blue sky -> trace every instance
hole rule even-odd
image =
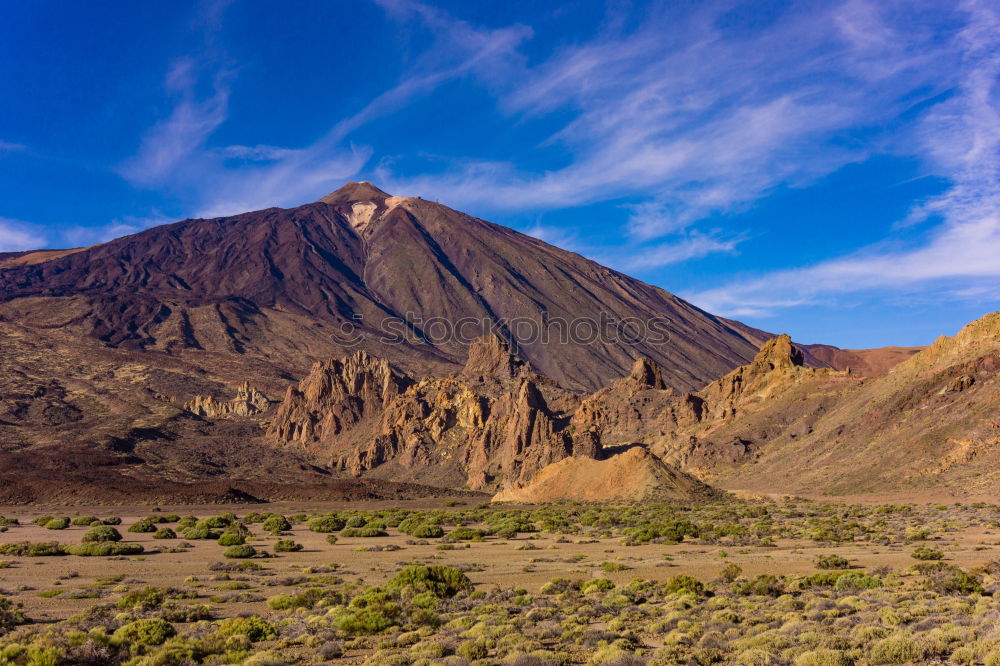
[[[0,251],[90,244],[181,218],[214,216],[314,200],[348,180],[368,179],[394,194],[420,195],[559,244],[675,292],[707,310],[806,341],[849,347],[924,344],[993,309],[1000,300],[1000,8],[992,1],[857,0],[813,2],[409,2],[74,2],[5,2],[0,47]]]

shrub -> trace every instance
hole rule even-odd
[[[724,565],[720,573],[720,578],[729,583],[730,583],[738,579],[743,572],[742,568],[734,563],[730,562]]]
[[[44,526],[46,529],[53,530],[62,530],[68,528],[70,524],[69,518],[55,518],[47,522]]]
[[[141,544],[133,543],[101,542],[94,542],[77,545],[67,546],[66,551],[70,554],[76,556],[125,556],[142,554],[145,550]]]
[[[368,526],[370,527],[354,528],[346,528],[340,532],[341,536],[350,538],[355,537],[362,537],[366,538],[375,537],[382,537],[387,536],[387,532],[381,528]]]
[[[252,642],[271,640],[278,636],[278,629],[272,624],[257,616],[249,616],[251,617],[233,618],[222,621],[218,626],[217,633],[222,636],[241,636]]]
[[[166,595],[163,589],[151,586],[147,586],[141,589],[129,591],[120,598],[116,604],[116,608],[123,609],[149,610],[159,607],[163,602]]]
[[[311,608],[321,599],[325,596],[323,590],[316,588],[310,588],[293,595],[277,595],[268,599],[267,603],[273,610],[290,610],[296,608]]]
[[[829,555],[823,555],[816,558],[815,562],[815,566],[820,569],[828,570],[845,569],[849,567],[849,561],[845,558],[838,555],[833,554]]]
[[[81,539],[85,543],[108,542],[116,542],[122,540],[122,536],[118,530],[111,526],[102,525],[90,528]]]
[[[488,534],[483,530],[465,527],[460,527],[449,532],[448,539],[475,541],[480,541]]]
[[[220,531],[214,530],[203,524],[196,524],[183,530],[182,534],[185,539],[194,540],[207,540],[218,539],[221,535]],[[180,527],[180,522],[177,526]]]
[[[234,559],[244,559],[253,557],[257,555],[257,551],[253,546],[245,544],[240,545],[234,545],[227,548],[223,553],[223,557]]]
[[[337,516],[325,515],[327,516],[316,516],[307,520],[307,528],[313,532],[326,533],[338,532],[346,527],[346,521]]]
[[[920,663],[926,655],[926,649],[924,645],[913,637],[907,634],[900,634],[878,641],[871,649],[870,655],[872,664],[895,664]]]
[[[149,618],[135,621],[119,627],[113,634],[111,639],[114,644],[121,645],[161,645],[168,639],[176,635],[176,631],[170,623],[160,618]]]
[[[338,536],[334,534],[328,534],[326,537],[327,544],[328,543],[332,545],[337,543],[338,541]]]
[[[9,527],[16,526],[20,524],[18,519],[14,518],[8,518],[0,515],[0,527]]]
[[[488,656],[489,652],[488,648],[485,642],[480,640],[471,640],[461,643],[455,653],[469,661],[484,659]]]
[[[180,521],[181,517],[177,514],[168,514],[159,518],[157,522],[160,523],[176,523]]]
[[[441,525],[424,523],[415,527],[410,534],[416,538],[438,538],[444,536],[445,533]]]
[[[928,587],[934,591],[943,594],[980,594],[984,593],[982,582],[977,576],[963,571],[956,567],[948,567],[928,574]]]
[[[162,527],[155,532],[153,538],[156,539],[176,539],[177,535],[174,530],[168,527]]]
[[[274,545],[274,550],[277,552],[297,552],[303,550],[303,545],[289,539],[279,539]]]
[[[239,534],[228,532],[221,535],[218,540],[218,544],[222,546],[237,546],[245,544],[245,538]]]
[[[468,577],[461,571],[453,567],[436,565],[428,566],[416,564],[411,564],[405,568],[385,585],[388,590],[399,589],[412,586],[418,592],[429,592],[439,598],[451,597],[461,591],[471,589],[472,584]]]
[[[67,554],[65,547],[60,544],[53,542],[17,542],[19,543],[0,544],[0,554],[6,554],[20,556],[59,556]]]
[[[282,532],[287,531],[292,529],[292,525],[283,515],[277,514],[272,514],[263,521],[262,528],[266,531],[275,534]]]
[[[359,528],[367,526],[367,520],[362,516],[352,516],[346,521],[345,526],[349,528]]]
[[[31,522],[36,525],[43,527],[49,522],[56,517],[49,515],[44,515],[46,516],[41,516],[34,518]]]
[[[28,622],[21,604],[15,603],[6,597],[0,595],[0,634],[3,634],[17,626]]]
[[[130,526],[127,531],[131,533],[155,533],[157,530],[156,524],[151,521],[145,519],[137,522]]]
[[[854,660],[844,652],[840,650],[828,649],[818,649],[820,650],[809,651],[802,654],[795,660],[795,666],[854,666]]]
[[[614,589],[615,585],[611,580],[603,578],[599,578],[589,580],[582,586],[582,594],[602,593]]]
[[[944,553],[940,550],[928,547],[920,547],[911,552],[911,557],[915,559],[924,561],[937,560],[942,560],[944,557]]]
[[[691,576],[682,574],[673,577],[665,584],[664,591],[665,594],[690,594],[696,596],[703,596],[705,593],[705,587],[701,582]]]
[[[110,525],[114,526],[121,525],[122,521],[121,517],[109,517],[102,520],[101,522],[106,525]]]
[[[226,528],[236,522],[236,516],[230,513],[226,513],[215,516],[214,515],[197,522],[209,528]]]
[[[768,574],[760,574],[751,581],[737,581],[732,586],[732,591],[737,594],[747,596],[768,596],[777,597],[782,595],[785,591],[784,581],[776,576]]]
[[[89,526],[96,522],[100,522],[98,518],[94,516],[82,516],[75,518],[71,521],[71,525],[76,526]]]

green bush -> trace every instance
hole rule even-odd
[[[55,518],[45,523],[45,528],[51,530],[62,530],[68,528],[70,524],[69,518]]]
[[[222,546],[236,546],[245,544],[245,538],[239,534],[227,532],[221,535],[218,540],[218,544]]]
[[[350,528],[361,528],[367,526],[367,520],[362,516],[352,516],[345,522],[345,527]]]
[[[161,645],[177,633],[173,626],[168,622],[160,618],[149,618],[135,621],[119,627],[113,634],[111,638],[113,644],[130,646],[135,645],[143,646],[148,645]]]
[[[380,528],[368,526],[370,527],[352,528],[348,527],[341,531],[340,535],[344,537],[353,538],[362,537],[366,538],[387,536],[387,532]]]
[[[122,524],[122,519],[119,517],[109,517],[101,520],[102,524],[116,526]]]
[[[75,518],[71,521],[71,525],[76,526],[89,526],[96,522],[100,522],[96,516],[82,516]]]
[[[262,524],[262,528],[266,531],[275,534],[282,532],[287,531],[292,529],[292,525],[283,515],[277,514],[272,514],[265,519]]]
[[[473,585],[465,573],[453,567],[434,565],[428,566],[416,564],[410,564],[402,570],[386,584],[386,590],[394,590],[412,586],[417,592],[428,592],[439,598],[451,597],[461,591],[471,589]]]
[[[130,526],[127,531],[131,533],[154,533],[158,530],[154,522],[144,519],[137,522]]]
[[[327,534],[326,536],[326,540],[329,544],[333,545],[337,543],[338,541],[338,536],[334,534]]]
[[[277,595],[269,598],[267,602],[270,607],[275,610],[289,610],[297,608],[312,608],[321,599],[325,596],[324,591],[319,588],[309,588],[293,595]]]
[[[416,538],[438,538],[444,536],[445,533],[441,525],[424,523],[417,526],[409,533]]]
[[[289,539],[280,539],[274,543],[274,550],[277,552],[297,552],[303,550],[303,545]]]
[[[240,545],[234,545],[227,548],[223,553],[223,557],[234,559],[242,559],[251,558],[257,555],[257,551],[253,546],[245,544]]]
[[[59,556],[67,554],[65,547],[60,544],[53,542],[20,542],[16,543],[0,544],[0,554],[4,554],[20,556]]]
[[[211,528],[206,524],[199,520],[197,523],[183,530],[182,534],[185,539],[194,540],[210,540],[219,539],[221,535],[219,531]],[[179,529],[183,523],[183,521],[177,525]]]
[[[98,542],[69,546],[65,549],[69,554],[77,556],[126,556],[142,554],[145,550],[141,544],[133,543]]]
[[[460,644],[456,651],[459,656],[469,661],[474,661],[484,659],[488,656],[489,650],[487,644],[481,640],[469,640]]]
[[[844,557],[834,554],[818,556],[815,560],[815,566],[820,569],[828,570],[845,569],[849,567],[849,561]]]
[[[176,523],[180,521],[181,517],[177,514],[166,514],[158,519],[157,523]]]
[[[944,558],[944,553],[940,550],[928,547],[920,547],[911,552],[911,557],[915,559],[924,561],[941,560]]]
[[[14,518],[8,518],[0,515],[0,527],[9,527],[16,526],[20,524],[18,519]]]
[[[307,528],[313,532],[326,533],[338,532],[346,527],[346,521],[337,516],[327,515],[325,516],[317,516],[310,518],[307,522]]]
[[[90,528],[81,539],[85,543],[108,542],[116,542],[122,540],[122,536],[118,530],[111,526],[102,525]]]
[[[483,530],[465,527],[458,527],[447,534],[449,539],[457,540],[480,541],[488,534]]]
[[[870,659],[872,664],[897,664],[918,663],[922,662],[927,652],[926,647],[921,641],[907,634],[899,634],[879,641],[871,648]]]
[[[162,527],[155,532],[153,536],[154,539],[176,539],[177,535],[174,530],[168,527]]]
[[[664,594],[690,594],[696,596],[703,596],[705,593],[705,585],[692,576],[680,574],[673,577],[669,580],[664,587]]]
[[[31,522],[36,525],[43,527],[49,522],[56,518],[50,515],[45,515],[34,518]]]
[[[278,636],[278,630],[274,625],[257,616],[233,618],[220,622],[217,631],[219,635],[227,637],[234,636],[244,637],[251,642],[256,642],[274,639]]]
[[[734,593],[745,596],[765,596],[778,597],[785,593],[785,584],[782,579],[770,574],[760,574],[752,580],[740,581],[734,582],[731,588]]]
[[[795,666],[854,666],[854,660],[847,654],[841,650],[829,649],[820,649],[803,653],[796,658],[795,662]]]
[[[0,595],[0,635],[18,626],[28,622],[21,604],[15,603],[6,597]]]
[[[116,607],[120,609],[149,610],[160,607],[167,595],[163,589],[151,586],[147,586],[137,590],[132,590],[124,594],[116,603]]]

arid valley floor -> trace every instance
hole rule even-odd
[[[844,504],[787,498],[724,501],[700,504],[480,504],[476,499],[216,506],[4,507],[7,529],[0,536],[0,592],[22,608],[0,608],[0,622],[12,631],[0,640],[0,663],[272,664],[319,663],[331,660],[361,664],[647,664],[704,663],[765,664],[1000,663],[1000,600],[991,595],[1000,585],[1000,506],[986,503]],[[71,525],[93,517],[114,524],[123,541],[96,542],[142,546],[142,553],[94,557],[66,553],[54,543],[72,550],[90,532],[109,534],[106,526]],[[255,554],[219,542],[251,544]],[[35,622],[17,628],[22,613]],[[52,517],[47,527],[32,520]]]

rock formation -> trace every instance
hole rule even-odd
[[[197,415],[212,418],[230,416],[238,416],[247,417],[259,415],[267,411],[271,403],[264,393],[244,382],[237,391],[233,399],[226,401],[217,400],[210,396],[196,396],[190,401],[184,404],[184,409]]]
[[[317,364],[297,388],[290,388],[270,425],[269,435],[280,442],[299,445],[356,476],[368,474],[427,480],[479,489],[524,481],[549,464],[574,454],[598,456],[598,448],[585,440],[577,451],[565,425],[566,415],[548,401],[560,404],[573,401],[573,395],[537,374],[498,337],[487,334],[471,344],[468,362],[460,375],[416,381],[390,368],[389,364],[360,351],[346,360]]]

